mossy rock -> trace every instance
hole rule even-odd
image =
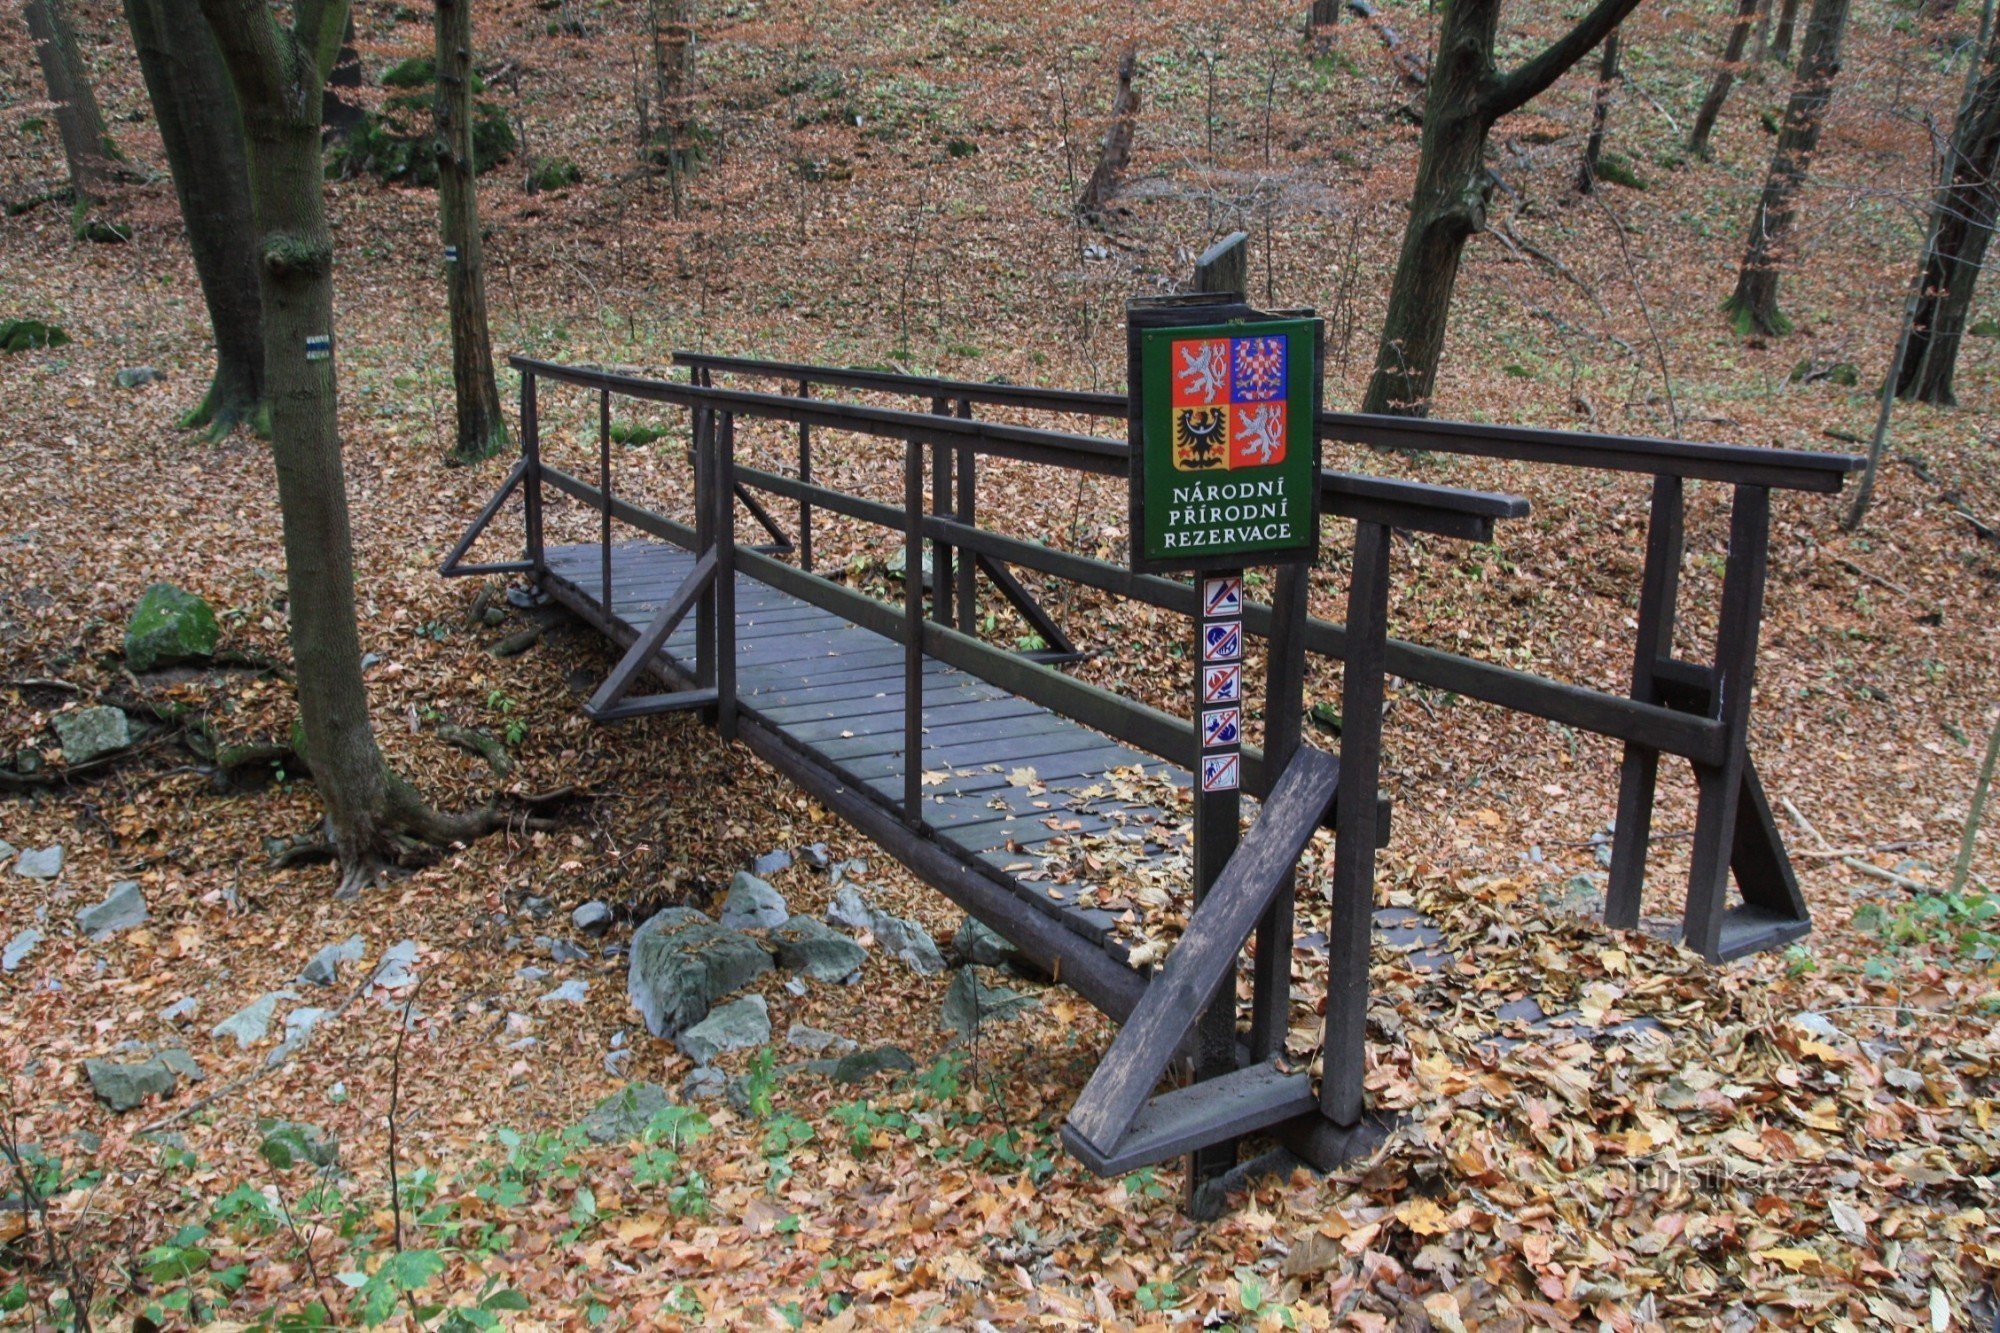
[[[429,99],[411,96],[390,99],[381,112],[366,112],[344,141],[330,150],[326,157],[327,174],[333,178],[348,178],[370,173],[384,183],[435,187],[439,174],[434,153]],[[505,110],[492,103],[474,103],[473,158],[475,173],[482,173],[510,158],[518,144]]]
[[[201,597],[166,583],[156,583],[147,589],[134,612],[125,634],[124,649],[128,665],[135,673],[210,657],[219,641],[220,629],[213,611]]]
[[[542,157],[534,160],[526,175],[525,186],[529,193],[550,192],[581,183],[584,177],[581,167],[571,159],[564,157]]]
[[[0,322],[0,353],[13,353],[30,349],[59,347],[69,344],[72,340],[61,327],[32,319],[11,319]]]
[[[1601,155],[1596,166],[1596,175],[1598,179],[1628,188],[1642,191],[1648,188],[1647,182],[1640,176],[1632,164],[1621,155],[1607,152]]]
[[[413,56],[400,61],[383,72],[381,82],[385,87],[402,88],[417,88],[434,84],[436,76],[434,58],[429,56]]]

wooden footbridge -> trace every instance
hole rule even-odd
[[[1713,961],[1779,946],[1806,934],[1810,920],[1746,744],[1773,488],[1834,492],[1859,461],[1845,456],[1330,413],[1317,422],[1322,439],[1651,475],[1655,480],[1630,693],[1623,697],[1392,639],[1386,627],[1394,529],[1480,543],[1528,508],[1521,498],[1327,471],[1319,476],[1322,511],[1357,525],[1345,623],[1309,618],[1303,570],[1279,570],[1271,602],[1244,606],[1244,630],[1265,642],[1264,748],[1243,750],[1243,793],[1259,801],[1255,818],[1161,965],[1134,947],[1119,903],[1042,873],[1043,853],[1083,836],[1121,839],[1138,858],[1187,858],[1167,810],[1200,750],[1195,724],[1064,674],[1082,654],[1016,569],[1186,616],[1199,612],[1195,587],[994,530],[979,521],[979,481],[987,459],[1123,478],[1129,463],[1125,440],[983,420],[977,410],[1123,420],[1126,397],[682,353],[686,382],[647,378],[520,358],[522,457],[443,564],[445,575],[521,573],[625,650],[584,710],[600,723],[694,708],[1124,1026],[1068,1116],[1065,1142],[1101,1174],[1195,1153],[1197,1175],[1221,1169],[1243,1135],[1268,1132],[1323,1166],[1368,1147],[1379,1134],[1362,1097],[1375,853],[1388,828],[1378,783],[1385,684],[1391,674],[1622,741],[1625,748],[1605,919],[1616,927],[1637,925],[1659,757],[1689,760],[1700,792],[1684,911],[1684,940]],[[1294,866],[1317,828],[1331,822],[1336,842],[1321,1079],[1289,1066]],[[1688,480],[1727,484],[1735,495],[1714,656],[1693,664],[1672,655]],[[626,498],[614,468],[614,399],[684,410],[689,431],[683,521]],[[814,515],[833,514],[899,533],[905,568],[900,605],[870,596],[815,566]],[[544,460],[539,397],[547,388],[596,398],[595,478]],[[825,484],[825,432],[876,446],[902,477],[900,505]],[[1301,743],[1307,653],[1343,663],[1339,757]],[[522,558],[467,564],[472,545],[513,499],[526,525]],[[738,423],[776,423],[793,453],[783,471],[753,466],[737,444]],[[1015,608],[1044,646],[1027,653],[986,641],[982,605]],[[548,541],[543,530],[551,491],[593,518],[591,540]],[[839,399],[841,394],[913,399],[914,410]],[[1196,1080],[1162,1091],[1173,1070],[1191,1068]],[[1251,983],[1246,1015],[1235,1002],[1243,970]]]

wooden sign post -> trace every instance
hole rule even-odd
[[[1243,600],[1245,565],[1309,565],[1318,552],[1319,455],[1316,426],[1322,377],[1320,322],[1311,316],[1259,314],[1236,297],[1206,295],[1128,304],[1129,381],[1131,397],[1130,551],[1135,573],[1197,573],[1200,596],[1194,647],[1193,894],[1197,906],[1221,874],[1240,840],[1245,709]],[[1212,1078],[1236,1067],[1236,996],[1229,985],[1198,1023],[1196,1078]],[[1190,1163],[1190,1190],[1234,1164],[1233,1142],[1198,1152]],[[1293,636],[1287,653],[1302,655],[1302,642]]]

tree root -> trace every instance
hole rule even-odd
[[[484,729],[462,727],[454,725],[442,725],[437,728],[437,735],[446,742],[482,757],[497,777],[504,780],[511,775],[515,763],[501,740]]]

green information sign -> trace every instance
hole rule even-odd
[[[1308,318],[1253,318],[1199,325],[1179,322],[1163,327],[1134,327],[1136,359],[1132,547],[1134,568],[1152,572],[1211,569],[1312,559],[1318,544],[1318,450],[1316,430],[1320,383],[1319,320]],[[1207,312],[1183,309],[1180,322]]]

